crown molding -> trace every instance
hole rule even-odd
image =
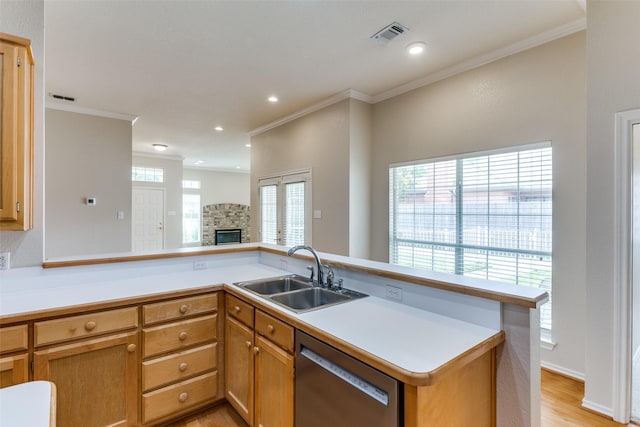
[[[51,102],[46,102],[44,106],[48,109],[64,111],[95,116],[128,121],[131,123],[138,118],[138,116],[127,114],[100,110],[74,105]]]
[[[422,78],[381,93],[371,98],[374,104],[453,76],[506,57],[547,43],[586,29],[586,17],[585,17],[544,32],[529,38],[506,46],[483,55],[478,56],[426,76]]]
[[[374,102],[370,96],[352,89],[348,89],[310,106],[304,109],[265,125],[249,131],[249,136],[253,137],[260,134],[277,127],[324,108],[350,98],[362,101],[370,104]]]

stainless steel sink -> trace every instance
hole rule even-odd
[[[311,288],[313,285],[308,279],[302,276],[294,275],[284,276],[268,279],[251,281],[249,282],[241,282],[239,285],[249,290],[262,295],[269,295],[303,289]]]
[[[308,278],[298,275],[289,275],[266,279],[235,283],[237,285],[268,299],[286,308],[299,313],[330,306],[350,301],[367,296],[366,294],[361,293],[347,289],[339,289],[332,290],[318,287],[314,287],[312,282]]]

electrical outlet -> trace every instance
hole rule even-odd
[[[389,299],[398,301],[402,301],[402,290],[401,288],[390,285],[386,285],[386,298]]]
[[[0,270],[8,270],[10,267],[10,252],[4,252],[0,253]]]
[[[203,270],[207,269],[207,263],[204,261],[197,261],[199,262],[194,262],[193,267],[194,270]]]

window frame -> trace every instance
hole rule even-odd
[[[258,227],[258,241],[263,242],[262,217],[262,208],[263,204],[261,187],[276,186],[276,236],[276,244],[283,245],[292,245],[284,240],[283,231],[285,228],[285,219],[286,205],[285,190],[287,184],[302,182],[304,183],[304,244],[308,245],[312,245],[312,176],[311,169],[292,171],[264,177],[258,179],[258,206],[257,213],[258,219],[257,223]]]
[[[456,194],[464,185],[459,174],[463,168],[464,161],[469,159],[486,157],[504,154],[520,153],[533,150],[548,149],[551,160],[549,175],[551,182],[551,208],[548,215],[548,228],[552,240],[553,226],[553,153],[551,140],[537,143],[515,146],[492,150],[486,150],[462,154],[390,164],[388,168],[389,190],[389,264],[402,265],[397,263],[396,257],[398,246],[397,229],[398,219],[396,190],[393,173],[398,168],[454,161]],[[495,250],[504,253],[515,253],[519,255],[538,255],[548,258],[550,267],[548,283],[542,286],[542,280],[538,287],[545,290],[549,293],[549,304],[542,309],[548,311],[548,316],[541,316],[541,330],[550,334],[552,326],[551,296],[553,285],[553,263],[552,248],[548,251],[530,251],[519,248],[511,249],[504,247],[492,247],[488,243],[484,245],[472,245],[471,249],[484,250],[488,252]],[[455,196],[455,213],[456,223],[455,238],[454,242],[426,241],[412,240],[427,245],[440,245],[449,247],[456,252],[469,249],[469,245],[464,243],[462,226],[465,214],[464,210],[460,210],[464,204],[463,199],[465,194],[463,189],[461,197]],[[458,254],[454,256],[454,270],[455,274],[471,276],[462,271],[465,267],[459,260],[465,255]],[[522,217],[519,211],[516,217],[519,225]],[[486,218],[491,221],[492,216],[487,211]],[[487,182],[491,180],[490,172],[487,172]],[[518,174],[522,165],[518,162]],[[424,268],[431,271],[440,271],[436,269]],[[539,218],[543,218],[547,215],[540,214]],[[415,219],[415,209],[411,217]],[[519,274],[518,267],[513,272]],[[518,194],[518,206],[521,200]],[[519,176],[517,184],[521,183]],[[487,187],[488,193],[492,187]],[[529,286],[525,284],[518,284],[522,286]],[[411,264],[416,266],[412,259]],[[544,182],[541,177],[540,182]]]

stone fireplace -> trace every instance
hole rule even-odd
[[[240,243],[248,243],[250,240],[250,207],[247,205],[225,203],[223,204],[215,204],[204,206],[202,214],[202,246],[209,246],[219,244],[229,244],[236,243],[239,237]]]

